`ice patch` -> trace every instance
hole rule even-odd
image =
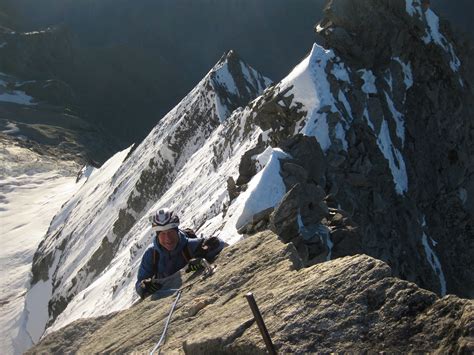
[[[7,42],[4,42],[0,44],[0,48],[4,48],[7,44]]]

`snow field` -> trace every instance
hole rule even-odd
[[[28,310],[30,322],[25,332],[24,325],[26,318],[26,314],[24,310],[26,292],[29,287],[29,281],[33,256],[41,240],[47,232],[49,222],[58,211],[63,203],[76,191],[80,184],[75,184],[75,177],[61,175],[58,171],[43,172],[40,166],[37,174],[31,171],[31,166],[28,174],[0,176],[0,218],[1,222],[0,235],[2,246],[0,253],[0,268],[2,275],[0,279],[0,326],[2,333],[0,348],[0,352],[4,354],[20,354],[32,345],[32,341],[38,340],[44,329],[41,319],[47,318],[47,308],[41,306],[43,298],[47,302],[51,293],[51,288],[42,284],[37,287],[31,295],[35,307]]]

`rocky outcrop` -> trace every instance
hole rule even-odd
[[[182,296],[173,315],[166,342],[161,349],[164,353],[172,352],[197,354],[218,353],[265,353],[265,347],[243,294],[253,292],[276,348],[280,353],[351,352],[404,352],[469,353],[474,351],[474,302],[453,296],[439,298],[432,292],[419,288],[415,284],[392,277],[389,265],[365,255],[350,256],[304,268],[293,243],[283,244],[274,233],[264,231],[223,250],[217,261],[215,274],[201,281],[200,276],[177,273],[166,285],[171,288],[184,287]],[[155,296],[133,306],[128,310],[95,319],[80,320],[46,337],[26,353],[95,353],[110,352],[125,353],[150,351],[160,337],[167,316],[174,298],[170,292],[160,291]]]
[[[474,117],[471,84],[465,80],[464,58],[458,58],[455,53],[463,51],[456,43],[446,22],[440,21],[437,29],[434,12],[407,1],[361,1],[331,1],[326,10],[325,20],[319,25],[318,32],[324,39],[324,43],[335,50],[354,70],[369,69],[374,73],[376,91],[367,98],[368,115],[376,127],[382,117],[398,116],[404,119],[405,138],[398,145],[406,166],[409,189],[402,199],[388,192],[380,159],[375,155],[376,145],[366,125],[354,124],[352,132],[353,139],[346,164],[328,172],[328,181],[333,186],[345,187],[336,194],[342,206],[351,213],[363,230],[365,249],[368,253],[388,261],[400,276],[443,293],[441,270],[435,271],[434,262],[424,261],[425,266],[411,265],[406,260],[425,254],[428,261],[431,248],[438,257],[446,279],[447,292],[470,297],[474,297],[472,265],[474,251],[473,214],[470,203],[474,198],[470,193],[474,162],[473,127]],[[354,116],[363,115],[364,103],[354,86],[347,96]],[[400,63],[411,65],[411,78],[406,66]],[[391,132],[400,131],[401,127],[392,127]],[[398,134],[392,134],[394,142]],[[430,273],[435,277],[422,276]],[[372,237],[378,233],[377,241]]]
[[[293,158],[280,162],[287,193],[266,225],[286,240],[302,246],[305,232],[314,236],[305,238],[325,241],[309,255],[318,256],[324,250],[326,256],[334,257],[330,223],[336,215],[342,215],[347,223],[335,239],[342,241],[344,255],[364,253],[387,262],[396,275],[440,294],[452,293],[465,297],[473,297],[474,213],[472,177],[474,173],[472,85],[466,74],[468,59],[462,56],[467,51],[456,43],[446,22],[440,21],[430,9],[415,1],[335,0],[328,2],[324,18],[316,27],[319,41],[325,48],[315,45],[309,56],[283,81],[267,91],[254,106],[253,122],[264,130],[265,143],[281,148]],[[307,245],[299,250],[307,255]],[[307,92],[312,89],[314,84],[314,98]],[[259,230],[251,226],[245,230]]]

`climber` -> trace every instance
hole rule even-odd
[[[150,216],[150,221],[152,225],[153,235],[153,244],[148,247],[143,256],[137,277],[136,290],[142,299],[152,294],[161,288],[161,284],[160,279],[170,276],[187,265],[188,265],[188,271],[196,271],[203,268],[206,263],[201,261],[205,260],[209,262],[213,261],[217,255],[227,244],[215,236],[205,239],[201,238],[197,238],[193,231],[189,229],[179,230],[179,217],[172,211],[168,209],[160,209]]]

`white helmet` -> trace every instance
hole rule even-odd
[[[152,224],[152,229],[156,232],[177,228],[178,228],[179,224],[179,217],[172,211],[166,208],[160,209],[151,215],[150,215],[149,219]]]

